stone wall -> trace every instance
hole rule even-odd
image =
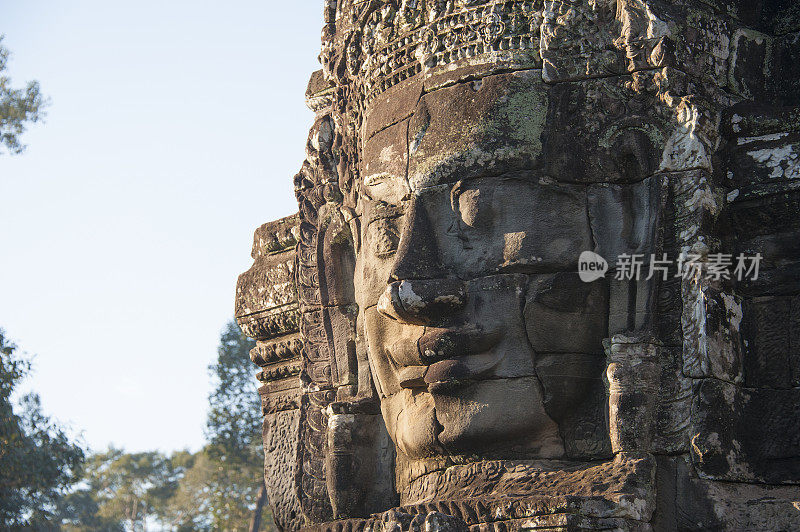
[[[252,359],[262,367],[268,488],[278,524],[286,529],[351,530],[800,530],[800,48],[800,10],[792,0],[325,0],[321,72],[313,73],[306,98],[316,117],[306,145],[306,159],[294,182],[300,213],[257,230],[253,268],[239,279],[236,316],[246,333],[259,341]],[[670,267],[664,277],[618,278],[617,259],[635,253],[661,258],[695,257],[689,275]],[[612,264],[605,278],[584,286],[575,276],[577,253],[592,250]],[[713,275],[719,261],[741,257],[760,257],[758,276]],[[511,336],[501,370],[475,371],[492,349],[473,347]],[[525,426],[522,437],[508,427]]]
[[[257,341],[250,354],[251,360],[261,368],[256,377],[261,384],[259,390],[264,418],[263,427],[263,439],[265,456],[265,485],[275,521],[283,529],[293,530],[303,525],[295,484],[299,424],[301,353],[303,341],[299,331],[299,308],[295,275],[296,267],[295,247],[297,242],[299,219],[296,215],[261,225],[255,232],[252,254],[255,263],[248,271],[240,275],[237,286],[235,315],[238,323],[246,335]]]

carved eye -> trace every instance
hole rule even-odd
[[[375,256],[380,257],[385,257],[390,256],[396,253],[400,238],[397,222],[397,218],[378,218],[371,221],[367,228],[366,243],[370,252]]]
[[[485,187],[480,188],[476,187],[468,188],[465,187],[458,190],[454,193],[453,206],[459,217],[461,224],[469,228],[483,228],[487,227],[491,224],[494,215],[492,205],[492,192],[491,188]]]

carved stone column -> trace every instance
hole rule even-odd
[[[609,388],[609,425],[611,442],[613,453],[650,453],[654,434],[656,408],[658,397],[660,370],[658,346],[651,340],[627,337],[622,335],[614,335],[607,344],[608,369],[606,374]]]
[[[255,232],[252,255],[255,262],[248,271],[240,275],[237,285],[236,306],[236,319],[245,334],[258,342],[250,353],[252,361],[262,369],[257,374],[264,418],[263,439],[265,455],[265,479],[268,496],[276,523],[283,529],[294,530],[302,525],[299,503],[295,491],[296,458],[298,437],[301,357],[303,342],[299,332],[299,311],[295,274],[298,216],[295,215],[261,225]]]

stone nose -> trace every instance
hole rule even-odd
[[[441,321],[463,308],[467,300],[466,290],[463,282],[456,279],[438,278],[395,281],[390,283],[379,298],[377,306],[378,311],[388,317],[406,323],[420,325],[430,325]]]
[[[429,195],[412,197],[401,232],[397,251],[391,272],[389,282],[416,279],[433,279],[446,277],[437,242],[437,234],[436,227],[432,222],[428,211],[433,200]]]
[[[406,215],[397,251],[386,289],[380,297],[378,303],[378,311],[393,319],[410,324],[429,325],[448,317],[462,308],[468,299],[463,281],[448,277],[442,263],[437,241],[438,233],[436,224],[432,223],[430,212],[436,212],[436,195],[431,193],[412,196]]]

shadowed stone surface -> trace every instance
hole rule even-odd
[[[257,229],[252,268],[238,279],[235,316],[245,332],[258,341],[251,358],[261,369],[267,485],[277,524],[284,530],[356,531],[663,530],[800,530],[800,95],[800,10],[789,0],[569,0],[325,0],[320,71],[313,74],[305,98],[316,115],[306,146],[306,159],[294,180],[299,213]],[[609,270],[588,283],[578,273],[581,253],[598,253]],[[741,257],[759,259],[757,271],[734,271]]]

